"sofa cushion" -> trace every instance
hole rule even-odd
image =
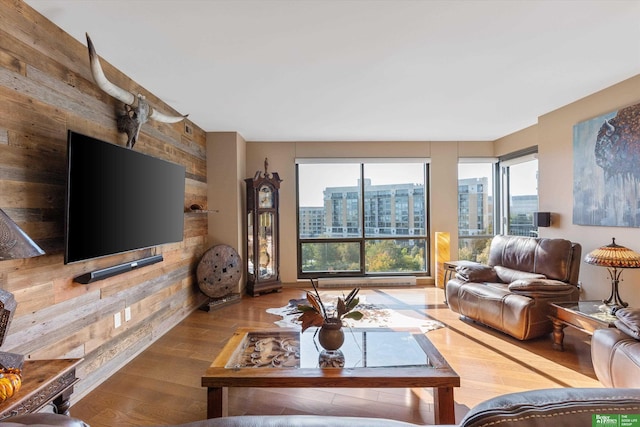
[[[495,270],[490,266],[478,263],[467,263],[460,265],[456,268],[456,278],[468,282],[494,282],[498,280]]]
[[[640,309],[625,308],[617,310],[615,314],[618,320],[615,321],[616,327],[632,337],[640,341]]]
[[[546,279],[546,276],[544,274],[534,273],[513,269],[507,267],[501,266],[494,266],[497,275],[501,282],[506,283],[510,283],[517,280]]]

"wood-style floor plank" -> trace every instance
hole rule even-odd
[[[267,308],[285,306],[290,299],[304,297],[304,289],[285,288],[282,292],[244,298],[238,303],[209,312],[197,311],[191,314],[105,382],[72,406],[71,413],[94,427],[168,425],[188,422],[206,418],[206,390],[200,386],[201,376],[237,327],[275,327],[274,322],[280,317],[266,313]],[[589,336],[569,328],[565,330],[565,352],[552,350],[550,336],[523,342],[469,321],[463,321],[443,303],[443,290],[431,287],[363,289],[360,294],[369,303],[384,304],[407,316],[441,321],[445,327],[426,334],[461,378],[461,387],[455,389],[456,421],[460,420],[470,408],[484,400],[498,395],[532,389],[567,387],[600,387],[591,364]],[[390,418],[420,424],[433,423],[433,393],[431,389],[285,389],[234,388],[229,391],[229,415],[258,414],[315,414]]]

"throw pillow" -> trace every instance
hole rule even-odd
[[[495,270],[491,267],[487,265],[478,263],[466,263],[456,268],[456,278],[463,281],[480,282],[496,282],[497,278]]]

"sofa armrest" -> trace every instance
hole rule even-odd
[[[508,287],[509,291],[521,295],[528,296],[533,298],[548,297],[555,297],[562,296],[566,294],[572,294],[576,291],[576,287],[570,284],[561,281],[549,279],[519,279],[510,283]]]
[[[638,414],[640,410],[640,389],[574,388],[558,388],[552,389],[536,390],[509,394],[490,399],[476,406],[465,416],[459,426],[474,427],[493,425],[505,425],[523,427],[553,426],[574,427],[592,426],[592,416],[608,414]]]
[[[470,262],[456,267],[456,273],[455,277],[462,281],[469,282],[494,282],[499,281],[495,270],[490,266],[479,263]]]
[[[640,309],[623,308],[617,310],[615,314],[618,320],[615,321],[616,327],[632,337],[640,341]]]
[[[626,334],[622,331],[615,328],[607,328],[605,329],[598,329],[594,331],[591,341],[591,357],[594,371],[599,381],[606,387],[633,387],[640,388],[640,341],[633,338]]]
[[[0,427],[22,427],[27,426],[50,427],[90,427],[81,420],[64,415],[51,413],[42,413],[33,413],[11,417],[1,421],[0,422]]]

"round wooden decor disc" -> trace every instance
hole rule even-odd
[[[212,298],[222,298],[235,290],[242,275],[242,262],[240,257],[235,249],[227,245],[218,245],[211,248],[205,252],[197,267],[197,279],[200,290],[206,295]]]

